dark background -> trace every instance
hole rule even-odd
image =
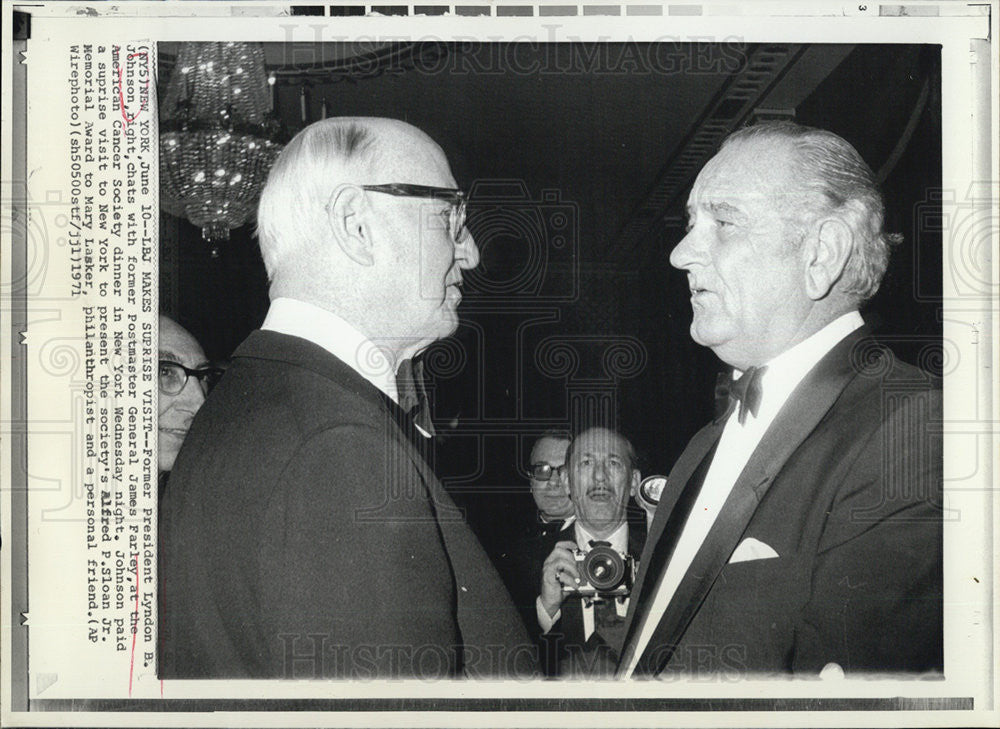
[[[642,458],[644,473],[666,473],[694,431],[709,420],[718,359],[689,339],[690,310],[686,277],[667,264],[669,252],[684,234],[683,205],[694,176],[728,131],[756,118],[788,118],[836,132],[852,143],[884,182],[887,230],[904,234],[883,284],[864,314],[885,335],[900,358],[933,369],[940,360],[941,243],[935,194],[941,183],[940,48],[914,45],[765,45],[707,44],[462,44],[366,48],[347,44],[266,46],[268,69],[277,75],[277,113],[291,133],[301,128],[300,95],[305,89],[309,121],[319,120],[324,100],[330,116],[383,116],[403,119],[427,131],[446,151],[459,184],[474,191],[469,223],[481,250],[482,264],[467,280],[458,333],[425,353],[439,434],[436,467],[489,548],[515,520],[531,518],[533,507],[521,469],[539,432],[551,427],[569,428],[598,413],[611,418],[631,437]],[[237,229],[215,259],[194,225],[162,215],[161,308],[197,336],[211,359],[224,360],[267,313],[267,283],[250,225]],[[161,44],[160,85],[169,81],[173,59],[170,44]]]

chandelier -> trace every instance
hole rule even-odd
[[[260,192],[271,165],[286,140],[286,135],[272,112],[273,98],[264,66],[263,47],[258,43],[187,42],[182,44],[162,104],[160,131],[160,161],[161,205],[170,214],[188,219],[202,230],[203,237],[212,247],[213,257],[218,255],[219,246],[229,238],[230,230],[242,226],[254,216]]]

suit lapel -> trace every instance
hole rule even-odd
[[[696,433],[668,476],[661,500],[656,510],[653,521],[648,532],[645,545],[642,553],[641,562],[636,584],[641,586],[655,559],[655,546],[663,535],[663,531],[675,504],[687,483],[698,466],[717,441],[721,432],[721,426],[713,423]]]
[[[317,345],[301,338],[269,331],[255,331],[232,356],[282,361],[311,370],[338,383],[360,397],[383,416],[385,436],[395,458],[403,458],[415,468],[423,487],[435,516],[440,536],[452,570],[456,597],[455,613],[465,652],[459,659],[466,661],[465,669],[471,676],[490,677],[521,677],[534,674],[537,668],[533,655],[527,649],[531,644],[507,593],[480,544],[467,525],[462,512],[443,488],[421,451],[430,445],[428,440],[415,431],[412,419],[390,399],[348,365]],[[411,478],[400,470],[400,477]]]
[[[391,420],[396,439],[418,472],[427,490],[455,581],[456,617],[462,638],[466,673],[471,677],[524,677],[537,673],[537,663],[528,636],[507,592],[484,550],[466,523],[463,512],[454,503],[423,456],[424,449],[431,447],[430,440],[416,432],[412,418],[390,399],[383,396],[385,417]]]
[[[234,361],[239,358],[258,359],[282,362],[297,367],[309,370],[335,382],[369,403],[374,407],[378,406],[379,390],[349,365],[318,345],[303,338],[267,330],[256,330],[235,350],[232,356]]]
[[[721,425],[714,423],[697,432],[670,472],[643,547],[624,629],[621,633],[622,643],[615,646],[620,656],[622,647],[629,645],[636,630],[650,606],[658,578],[664,569],[667,556],[664,550],[656,549],[670,515],[678,499],[694,472],[717,441],[721,432]]]
[[[809,436],[833,405],[855,373],[850,364],[849,354],[853,346],[867,334],[864,330],[857,330],[839,343],[810,371],[789,397],[755,450],[734,485],[715,522],[672,598],[647,647],[675,647],[739,542],[758,506],[774,479],[791,456]],[[660,649],[658,665],[649,666],[654,673],[662,669],[670,657],[670,652]],[[648,592],[655,591],[657,583],[656,579],[650,581]],[[655,573],[658,577],[666,566],[661,563]],[[696,452],[704,452],[704,446],[699,444]]]
[[[431,454],[434,446],[433,439],[424,435],[418,431],[415,417],[407,412],[400,406],[383,393],[379,392],[385,413],[397,425],[397,434],[409,444],[415,452],[410,454],[411,458],[416,466],[421,469],[422,476],[426,479],[428,474],[433,474],[433,468]],[[432,480],[437,480],[435,475]]]
[[[581,646],[586,642],[583,613],[583,599],[575,594],[566,598],[560,608],[561,616],[559,622],[558,629],[565,646]]]
[[[639,523],[629,523],[628,554],[638,561],[641,557],[646,540],[646,529],[644,521]]]

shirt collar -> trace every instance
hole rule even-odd
[[[566,531],[569,527],[573,525],[576,519],[575,514],[565,518],[557,518],[547,519],[543,518],[542,512],[539,511],[537,524],[541,527],[543,532],[547,532],[550,527],[557,526],[559,532]]]
[[[348,322],[337,315],[310,303],[280,296],[272,301],[261,329],[298,337],[314,343],[341,360],[392,400],[398,404],[398,394],[395,376],[395,366],[386,353]]]
[[[567,517],[550,517],[540,510],[538,510],[537,513],[538,522],[541,524],[554,524],[559,523],[565,526],[565,523],[571,523],[575,519],[575,515],[571,515]]]
[[[604,537],[602,541],[606,541],[610,543],[612,548],[621,553],[628,553],[628,521],[624,521],[611,535]],[[583,551],[588,551],[591,549],[589,541],[599,539],[588,532],[578,520],[575,522],[575,534],[578,547]]]
[[[853,331],[863,326],[864,321],[858,311],[851,311],[839,317],[809,337],[773,358],[766,364],[767,368],[761,376],[761,405],[756,419],[774,415],[782,407],[789,396],[811,369],[838,343]],[[737,370],[734,374],[743,374]]]

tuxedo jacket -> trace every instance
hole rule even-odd
[[[400,409],[346,364],[309,341],[273,332],[257,330],[236,351],[226,375],[198,413],[173,470],[161,513],[160,592],[160,676],[166,678],[291,678],[494,677],[530,674],[535,668],[532,647],[508,595],[485,553],[419,452],[420,439]]]
[[[536,613],[535,601],[539,594],[543,563],[558,541],[574,541],[575,534],[572,524],[563,530],[565,519],[546,523],[533,521],[518,535],[511,538],[499,549],[495,549],[495,563],[512,597],[530,636],[536,641],[540,633]]]
[[[585,631],[583,611],[584,599],[578,596],[568,595],[560,607],[560,618],[541,639],[544,672],[548,675],[554,675],[579,678],[590,677],[612,677],[614,668],[607,666],[607,657],[604,653],[609,645],[621,640],[625,627],[625,618],[613,625],[596,626],[594,631],[588,638]],[[644,511],[642,517],[629,523],[628,553],[636,560],[640,559],[646,539]],[[548,551],[542,557],[543,561],[555,546],[557,539],[552,541]]]
[[[639,661],[636,676],[660,672],[747,674],[819,673],[830,662],[849,672],[930,672],[942,670],[942,477],[941,394],[939,384],[919,369],[895,361],[892,354],[876,345],[862,328],[842,340],[806,375],[771,425],[733,487],[718,518],[675,593]],[[666,564],[669,538],[663,531],[678,494],[721,436],[723,422],[716,422],[697,432],[671,472],[647,540],[619,654],[619,672],[626,668]],[[777,557],[730,562],[735,549],[747,539],[759,540],[776,552]]]
[[[560,530],[561,522],[533,526],[533,534],[511,542],[501,555],[502,573],[529,634],[539,645],[543,673],[551,677],[560,673],[560,664],[564,661],[569,650],[583,649],[587,643],[584,636],[583,616],[579,598],[568,597],[562,606],[560,619],[544,637],[538,622],[536,602],[539,595],[544,561],[560,541],[575,541],[575,529],[573,525]],[[629,523],[629,553],[636,561],[641,554],[646,532],[644,515]]]

